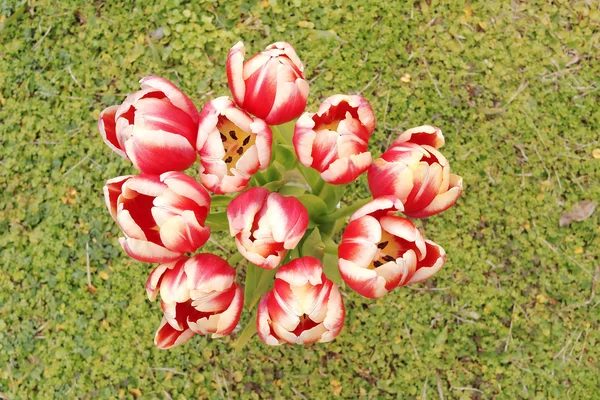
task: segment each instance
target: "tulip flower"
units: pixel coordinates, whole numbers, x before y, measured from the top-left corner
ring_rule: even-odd
[[[270,125],[279,125],[290,121],[298,117],[305,109],[309,91],[309,87],[303,73],[304,67],[297,55],[293,46],[284,42],[278,42],[270,45],[263,51],[244,62],[245,54],[245,48],[243,42],[239,42],[229,50],[227,62],[227,74],[229,86],[235,101],[239,106],[248,112],[264,120]]]
[[[197,142],[197,149],[199,153],[201,162],[200,173],[201,182],[210,191],[220,194],[238,192],[245,188],[253,174],[268,167],[271,158],[272,132],[263,120],[251,117],[245,112],[236,107],[232,100],[226,97],[220,97],[205,104],[200,116],[200,121]]]
[[[368,172],[368,179],[369,187],[374,198],[386,195],[392,195],[400,199],[404,206],[404,214],[410,217],[417,218],[428,217],[439,213],[451,207],[462,193],[462,177],[450,173],[450,167],[448,161],[437,149],[443,146],[444,138],[440,129],[432,126],[422,126],[407,130],[396,139],[388,150],[379,158],[374,161]]]
[[[309,344],[317,342],[330,342],[339,334],[342,328],[345,316],[345,309],[338,287],[322,273],[322,265],[318,259],[306,256],[298,258],[279,268],[275,276],[274,288],[263,296],[259,304],[256,324],[259,337],[267,345],[278,345],[283,343],[294,344]]]
[[[98,123],[98,128],[103,139],[110,148],[122,157],[130,159],[135,167],[144,173],[157,174],[170,171],[183,171],[194,163],[197,156],[195,149],[199,118],[197,110],[191,101],[180,89],[164,78],[149,76],[140,80],[141,90],[129,95],[121,105],[108,107],[101,113]]]
[[[307,229],[309,217],[306,208],[296,198],[283,196],[277,193],[271,193],[268,189],[260,187],[254,187],[243,193],[230,202],[227,211],[231,235],[235,238],[236,245],[241,254],[249,261],[262,268],[273,269],[280,263],[287,251],[296,247]]]
[[[293,141],[294,147],[299,160],[304,166],[313,168],[321,173],[321,178],[326,182],[334,184],[345,184],[351,182],[368,169],[371,163],[371,154],[368,150],[368,141],[375,128],[375,117],[372,109],[366,99],[361,96],[334,95],[328,98],[321,104],[317,113],[306,113],[301,116],[295,125]]]
[[[183,257],[175,261],[161,264],[152,271],[146,283],[146,290],[150,300],[154,301],[160,292],[161,305],[164,315],[155,337],[155,344],[158,348],[165,349],[184,343],[195,334],[207,335],[211,333],[213,338],[229,335],[237,325],[243,306],[243,292],[241,286],[235,282],[235,269],[217,255],[202,253],[191,258]]]
[[[168,172],[159,176],[146,174],[134,176],[123,176],[108,180],[104,187],[105,200],[110,213],[126,236],[119,239],[124,250],[134,259],[145,262],[166,262],[178,259],[183,253],[195,251],[208,240],[211,230],[203,225],[210,208],[210,197],[204,188],[194,180],[181,172]]]
[[[394,288],[422,281],[428,278],[441,269],[445,262],[445,251],[435,243],[425,239],[411,221],[393,214],[402,210],[402,203],[393,196],[384,196],[374,200],[361,208],[353,215],[342,236],[342,240],[338,250],[338,267],[343,280],[354,290],[363,296],[371,298],[382,297]]]

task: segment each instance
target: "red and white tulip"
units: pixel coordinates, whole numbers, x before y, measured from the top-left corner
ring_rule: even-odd
[[[266,123],[258,118],[252,118],[245,112],[236,107],[235,103],[225,96],[213,100],[206,103],[200,115],[200,121],[196,146],[200,157],[200,176],[202,184],[210,191],[220,194],[238,192],[245,188],[253,174],[268,167],[271,158],[272,132]]]
[[[371,154],[368,150],[368,141],[375,128],[375,117],[371,106],[364,97],[357,95],[334,95],[325,100],[321,105],[316,113],[306,113],[301,116],[295,125],[293,141],[294,147],[299,160],[304,166],[313,168],[320,172],[322,180],[334,184],[345,184],[351,182],[368,169],[372,162]]]
[[[376,199],[359,209],[352,217],[342,236],[342,241],[338,249],[338,265],[340,273],[345,282],[354,290],[365,297],[374,298],[382,297],[394,288],[422,281],[428,278],[441,269],[445,262],[445,251],[436,243],[424,239],[421,233],[410,220],[393,215],[402,209],[401,201],[392,196],[385,196]]]
[[[231,235],[235,238],[236,245],[241,254],[249,261],[262,268],[269,269],[276,268],[289,249],[294,249],[302,238],[307,228],[309,218],[307,210],[301,202],[295,198],[283,196],[277,193],[271,193],[268,189],[260,187],[254,187],[240,195],[230,202],[227,211]]]
[[[237,325],[243,306],[243,291],[240,285],[235,282],[235,269],[224,260],[213,254],[202,253],[190,258],[184,257],[172,262],[161,264],[152,271],[146,283],[146,290],[150,300],[154,301],[160,292],[161,306],[164,314],[163,319],[155,337],[155,346],[165,349],[184,343],[195,334],[205,335],[212,334],[213,338],[229,335]]]
[[[264,120],[270,125],[279,125],[290,121],[300,116],[305,109],[309,90],[308,84],[304,77],[304,67],[297,55],[293,46],[285,42],[278,42],[270,45],[263,51],[244,62],[245,48],[243,42],[239,42],[229,50],[227,62],[227,74],[229,86],[235,101],[239,106],[248,112]]]
[[[124,250],[134,259],[145,262],[166,262],[176,260],[185,252],[194,252],[208,240],[211,230],[203,225],[210,209],[210,196],[200,184],[188,176],[180,172],[168,172],[159,176],[147,174],[123,176],[108,180],[104,187],[105,200],[110,213],[126,236],[119,239]]]
[[[322,265],[318,259],[311,257],[298,258],[279,268],[275,277],[274,287],[263,296],[259,304],[256,324],[259,337],[267,345],[294,344],[309,344],[317,342],[330,342],[339,334],[343,326],[345,315],[345,309],[341,295],[336,285],[326,277],[322,270]]]
[[[440,129],[432,126],[422,126],[407,130],[396,139],[387,151],[370,166],[368,173],[368,179],[369,187],[374,198],[386,195],[392,195],[398,198],[404,205],[404,214],[410,217],[419,218],[428,217],[439,213],[454,205],[462,192],[462,178],[455,174],[450,173],[450,166],[448,161],[437,149],[443,146],[444,138]]]
[[[121,105],[108,107],[101,113],[98,123],[98,128],[103,139],[110,148],[122,157],[130,159],[135,167],[144,173],[159,174],[169,171],[183,171],[195,162],[197,155],[195,149],[199,118],[198,111],[188,97],[178,88],[168,80],[153,75],[140,80],[141,90],[129,95]]]

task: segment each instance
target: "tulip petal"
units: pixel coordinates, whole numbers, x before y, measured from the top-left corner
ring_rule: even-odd
[[[420,145],[428,145],[436,149],[441,148],[444,144],[444,137],[440,128],[428,125],[424,125],[406,130],[392,143],[392,146],[408,142],[414,143]]]
[[[154,131],[136,130],[134,136],[125,143],[126,154],[127,153],[135,167],[145,173],[156,174],[174,170],[181,171],[190,167],[195,161],[197,156],[194,148],[185,137],[160,130]]]
[[[127,175],[107,180],[103,188],[105,202],[110,214],[115,222],[117,219],[118,199],[122,192],[122,186],[134,175]]]
[[[154,263],[162,263],[176,260],[183,254],[171,251],[161,246],[151,242],[130,238],[119,238],[119,242],[126,253],[131,257],[139,261]]]
[[[241,107],[243,107],[245,94],[245,85],[243,77],[243,72],[245,53],[245,48],[243,42],[240,41],[229,50],[226,66],[229,87],[236,103]]]
[[[173,105],[182,110],[190,117],[195,124],[198,124],[198,111],[190,99],[175,85],[166,79],[155,76],[149,76],[141,79],[140,83],[142,90],[149,90],[161,92],[168,98]]]
[[[425,218],[437,214],[446,210],[456,203],[462,192],[462,178],[454,174],[450,174],[450,189],[446,192],[437,195],[431,203],[426,207],[420,210],[411,212],[409,213],[405,212],[406,215],[413,218]]]
[[[321,173],[321,178],[325,181],[332,184],[346,184],[352,182],[369,168],[372,160],[370,151],[360,154],[338,159],[330,165],[328,169]]]
[[[308,212],[302,203],[293,197],[286,197],[277,193],[273,193],[268,196],[266,206],[268,211],[266,215],[270,223],[273,238],[276,242],[283,243],[284,248],[289,249],[294,249],[305,234],[308,224]]]
[[[154,341],[155,345],[160,349],[168,349],[182,344],[188,341],[195,333],[188,329],[182,331],[174,329],[167,321],[166,318],[163,318],[159,327],[156,333]]]
[[[443,248],[430,240],[426,240],[426,257],[419,262],[415,273],[407,283],[407,284],[411,284],[423,281],[434,275],[436,273],[442,268],[445,263],[446,258],[446,254]]]
[[[106,108],[101,113],[98,122],[98,129],[104,142],[116,153],[120,156],[127,159],[128,158],[126,154],[122,149],[117,139],[116,128],[116,113],[119,106],[115,105]]]
[[[267,292],[261,299],[259,303],[258,308],[256,324],[257,332],[259,337],[265,344],[274,346],[283,343],[275,336],[271,326],[271,322],[272,322],[267,305],[271,296],[272,296],[272,292]]]

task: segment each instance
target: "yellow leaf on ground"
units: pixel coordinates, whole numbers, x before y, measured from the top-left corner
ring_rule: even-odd
[[[100,278],[104,280],[108,280],[109,278],[109,276],[107,272],[103,271],[102,270],[99,274]]]

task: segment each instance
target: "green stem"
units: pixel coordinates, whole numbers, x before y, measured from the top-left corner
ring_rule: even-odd
[[[332,213],[323,216],[319,218],[319,222],[332,222],[348,217],[364,205],[371,201],[373,199],[370,197],[368,198],[360,200],[351,205],[338,209]]]

